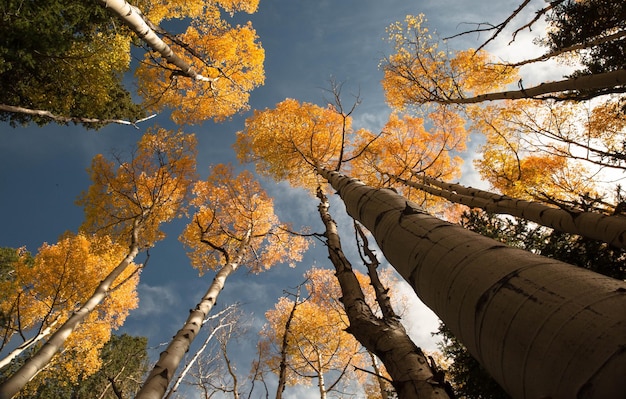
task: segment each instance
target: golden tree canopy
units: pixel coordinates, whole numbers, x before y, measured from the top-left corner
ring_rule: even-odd
[[[208,77],[210,81],[194,80],[172,69],[159,54],[147,53],[136,73],[139,80],[139,90],[150,110],[158,112],[164,109],[171,109],[171,119],[178,124],[197,124],[209,119],[222,121],[240,111],[248,110],[249,92],[264,83],[264,62],[265,54],[255,30],[249,22],[242,25],[232,26],[223,18],[222,11],[232,14],[239,11],[251,13],[256,12],[258,0],[247,0],[201,1],[193,1],[155,2],[148,5],[146,16],[157,26],[163,19],[189,19],[190,23],[186,31],[176,35],[166,35],[163,39],[177,55],[187,62],[196,72],[203,76]]]
[[[11,315],[10,323],[4,326],[3,337],[9,338],[14,334],[34,335],[49,326],[53,329],[63,324],[72,313],[93,294],[97,286],[126,256],[127,248],[111,241],[110,237],[81,234],[67,234],[55,244],[43,244],[30,266],[23,258],[14,264],[13,280],[0,282],[0,290],[9,293],[0,304],[0,309],[4,314]],[[137,307],[138,301],[136,289],[139,280],[138,265],[131,264],[116,280],[110,293],[103,302],[66,340],[63,352],[53,358],[51,365],[38,374],[35,385],[54,373],[63,373],[75,382],[79,376],[85,377],[98,370],[101,364],[99,351],[110,338],[112,329],[120,327],[131,310]]]
[[[81,228],[86,231],[111,235],[115,241],[131,243],[136,233],[139,247],[148,247],[164,237],[164,233],[159,230],[159,225],[181,215],[188,197],[189,186],[195,175],[196,140],[192,134],[177,133],[159,128],[147,131],[139,141],[137,150],[132,153],[129,160],[125,160],[120,156],[115,156],[115,161],[109,161],[101,154],[94,157],[90,171],[92,184],[76,203],[84,207],[86,220]]]
[[[180,238],[185,245],[190,248],[189,254],[192,265],[202,273],[217,269],[229,261],[231,257],[243,251],[244,255],[241,263],[255,273],[268,269],[277,263],[289,262],[292,266],[301,259],[303,252],[308,248],[308,241],[302,236],[291,234],[288,224],[281,223],[274,211],[273,201],[262,188],[249,171],[244,171],[234,177],[232,167],[221,164],[213,167],[212,172],[206,181],[197,181],[193,189],[194,197],[191,204],[197,209]]]

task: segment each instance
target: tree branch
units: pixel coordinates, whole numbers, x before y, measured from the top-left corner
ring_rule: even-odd
[[[65,124],[69,123],[82,124],[109,124],[113,123],[117,124],[134,126],[132,127],[139,129],[137,124],[155,117],[156,114],[134,121],[130,121],[117,119],[102,119],[82,117],[76,117],[56,115],[49,111],[45,110],[32,109],[23,107],[3,104],[0,104],[0,111],[23,114],[33,116],[47,118],[57,122]]]

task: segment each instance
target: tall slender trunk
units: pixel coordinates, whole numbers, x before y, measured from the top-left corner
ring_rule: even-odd
[[[502,387],[514,398],[608,398],[626,391],[626,354],[624,338],[626,334],[626,283],[584,269],[507,246],[424,213],[414,204],[390,190],[372,188],[338,173],[322,169],[318,171],[339,192],[349,214],[370,230],[388,260],[412,287],[425,304],[433,310]]]
[[[297,293],[295,297],[294,303],[289,315],[285,324],[285,331],[283,335],[281,346],[280,357],[281,355],[279,366],[278,381],[276,393],[276,399],[282,399],[282,395],[285,389],[286,384],[287,370],[287,353],[289,344],[289,340],[290,328],[292,322],[298,305],[299,305],[300,291],[300,287],[298,287]]]
[[[27,349],[47,336],[52,332],[52,328],[57,324],[59,319],[57,318],[51,323],[42,330],[36,335],[22,343],[18,347],[13,350],[2,359],[0,361],[0,369],[4,368],[7,365],[15,358],[25,351]]]
[[[407,185],[448,200],[452,202],[472,207],[477,207],[491,213],[506,214],[522,218],[562,232],[570,233],[605,242],[619,248],[626,248],[626,217],[605,215],[594,212],[586,212],[575,209],[556,208],[539,202],[523,200],[473,188],[465,187],[459,184],[446,183],[426,176],[420,176],[426,184],[407,180],[395,177],[395,179]],[[431,184],[438,187],[432,187],[427,184]]]
[[[172,394],[176,393],[180,385],[188,373],[196,362],[200,357],[210,342],[218,331],[223,328],[227,327],[227,324],[221,324],[213,329],[211,333],[207,337],[201,347],[197,350],[192,359],[188,363],[179,375],[171,389],[167,393],[164,397],[164,399],[170,398]]]
[[[380,368],[378,364],[378,361],[376,357],[372,352],[368,350],[368,353],[372,362],[372,366],[374,370],[379,388],[381,399],[388,399],[388,394],[385,386],[385,382],[382,376]]]
[[[109,274],[98,286],[90,298],[76,311],[52,334],[47,342],[10,377],[0,385],[0,399],[7,399],[11,398],[16,394],[39,372],[49,363],[52,358],[61,348],[69,336],[76,328],[106,297],[113,283],[132,262],[139,252],[139,247],[135,239],[133,239],[129,252],[116,268],[112,270]],[[136,239],[136,231],[134,235]]]
[[[201,75],[196,72],[191,65],[177,55],[154,31],[145,21],[141,12],[135,7],[124,0],[101,0],[101,3],[115,14],[133,31],[154,50],[160,54],[163,58],[180,69],[183,74],[193,79],[203,81],[212,81],[216,80]]]
[[[138,393],[135,399],[162,399],[181,361],[197,335],[205,319],[213,307],[219,294],[223,288],[226,280],[238,267],[245,253],[245,248],[250,241],[251,229],[241,242],[235,259],[229,262],[218,271],[212,283],[201,300],[190,313],[182,328],[176,334],[168,346],[163,352]]]
[[[320,399],[326,399],[327,395],[327,391],[326,391],[324,375],[322,369],[322,360],[321,355],[318,350],[317,355],[317,361],[318,365],[317,369],[318,379],[318,387],[320,395]]]
[[[328,200],[318,187],[318,198],[320,198],[319,212],[326,229],[327,246],[330,259],[336,270],[336,276],[339,282],[343,296],[341,299],[350,323],[346,331],[350,333],[367,349],[373,352],[381,359],[393,381],[393,385],[400,399],[435,398],[443,399],[448,397],[443,386],[434,380],[434,376],[422,351],[414,344],[397,318],[377,318],[367,304],[359,283],[353,271],[352,266],[342,251],[341,243],[336,224],[328,212],[329,205]]]

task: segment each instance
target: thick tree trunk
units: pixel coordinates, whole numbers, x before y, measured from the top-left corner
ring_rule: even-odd
[[[188,318],[183,326],[174,337],[166,349],[161,353],[160,357],[135,398],[140,399],[161,399],[165,395],[167,388],[184,356],[187,352],[198,333],[205,319],[215,304],[219,294],[224,287],[226,279],[237,269],[244,255],[244,249],[248,243],[252,232],[248,231],[248,235],[242,241],[235,259],[222,267],[217,273],[212,283],[201,300],[190,313]]]
[[[136,244],[136,240],[134,240],[127,255],[117,267],[111,271],[107,277],[100,283],[91,297],[85,302],[81,308],[76,311],[52,334],[47,342],[10,377],[0,385],[0,399],[7,399],[11,398],[16,394],[39,372],[49,363],[52,358],[62,347],[65,341],[75,329],[106,297],[113,283],[132,262],[139,252],[139,248]]]
[[[320,174],[329,181],[343,199],[349,214],[367,227],[376,239],[387,259],[412,287],[425,304],[433,310],[502,387],[515,398],[612,398],[626,393],[626,340],[626,283],[590,271],[507,246],[424,213],[414,204],[390,190],[373,188],[335,172],[320,170]]]
[[[405,184],[456,203],[479,208],[491,213],[506,214],[522,218],[562,232],[570,233],[605,242],[619,248],[626,248],[626,217],[605,215],[593,212],[586,212],[574,209],[555,208],[539,202],[522,200],[477,189],[465,187],[459,184],[445,183],[428,177],[424,177],[426,183],[439,187],[439,189],[417,182],[396,178]]]
[[[348,330],[364,347],[378,356],[385,366],[391,378],[399,399],[448,398],[443,386],[434,380],[434,376],[422,351],[414,344],[397,318],[389,319],[380,319],[375,316],[365,301],[364,295],[350,263],[343,253],[336,224],[328,212],[329,204],[327,199],[319,189],[317,194],[320,199],[319,212],[326,229],[327,246],[330,258],[336,270],[336,276],[339,282],[343,296],[341,299],[350,323]]]
[[[101,0],[101,3],[115,14],[133,31],[154,50],[158,52],[165,60],[179,68],[184,75],[196,80],[207,81],[211,81],[216,80],[201,75],[196,72],[191,65],[177,55],[150,27],[146,22],[138,9],[124,0]]]

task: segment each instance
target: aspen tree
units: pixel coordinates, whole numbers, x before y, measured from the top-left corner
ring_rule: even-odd
[[[184,204],[187,198],[190,181],[195,175],[195,139],[193,135],[184,135],[161,129],[143,136],[129,161],[124,161],[121,156],[116,157],[116,162],[106,160],[101,154],[94,158],[90,172],[93,183],[77,202],[85,207],[85,221],[81,229],[85,233],[109,236],[118,245],[127,247],[122,260],[101,279],[92,293],[50,337],[40,350],[24,363],[20,369],[0,385],[0,398],[6,399],[13,397],[42,369],[46,366],[80,324],[85,321],[107,296],[114,287],[114,283],[128,268],[139,253],[149,248],[165,236],[159,228],[161,224],[181,215]]]
[[[342,198],[350,215],[364,224],[373,235],[386,258],[412,287],[425,304],[431,308],[504,389],[514,397],[610,397],[618,392],[626,392],[626,383],[621,372],[626,366],[626,353],[622,350],[626,327],[624,309],[626,305],[626,283],[557,261],[512,248],[429,215],[401,196],[387,189],[373,189],[354,179],[320,168],[319,173],[329,181]]]
[[[574,208],[562,208],[535,201],[528,201],[456,184],[443,182],[426,176],[419,176],[418,180],[423,180],[423,183],[397,178],[402,183],[441,197],[453,202],[471,207],[478,207],[487,212],[505,214],[522,218],[562,232],[571,233],[602,241],[619,248],[624,248],[626,244],[626,219],[620,215],[606,215],[599,213],[582,211]]]
[[[303,237],[290,234],[288,226],[280,222],[273,210],[273,202],[249,172],[245,171],[234,177],[232,167],[225,165],[216,165],[207,181],[199,181],[195,183],[193,190],[195,196],[191,203],[198,209],[181,236],[181,241],[190,249],[189,256],[192,264],[202,274],[210,270],[216,270],[214,279],[201,300],[190,313],[182,328],[178,331],[153,368],[136,398],[162,398],[170,382],[184,355],[197,335],[205,319],[213,307],[228,277],[243,265],[256,274],[268,269],[278,263],[299,261],[308,244]]]

